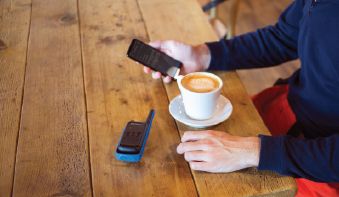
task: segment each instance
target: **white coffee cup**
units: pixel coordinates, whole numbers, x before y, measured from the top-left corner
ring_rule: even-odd
[[[205,120],[211,118],[216,109],[218,100],[220,96],[221,90],[223,83],[221,79],[217,76],[211,73],[205,72],[193,72],[195,73],[191,73],[184,76],[179,76],[176,78],[183,101],[185,111],[188,116],[193,119],[200,120]],[[211,91],[207,92],[195,92],[190,90],[186,88],[182,85],[182,80],[186,77],[192,76],[193,75],[204,75],[210,78],[212,78],[218,81],[219,86]]]

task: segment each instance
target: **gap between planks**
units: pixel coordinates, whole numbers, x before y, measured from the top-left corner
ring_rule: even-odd
[[[135,0],[138,8],[138,13],[139,11],[142,21],[143,25],[145,29],[146,35],[149,41],[150,41],[150,36],[149,31],[146,24],[143,13],[140,6],[139,0]],[[196,179],[195,179],[192,171],[188,163],[186,161],[186,164],[190,172],[191,177],[193,181],[194,185],[195,188],[198,196],[200,196],[196,181]],[[163,80],[161,78],[162,82],[162,86],[166,93],[166,97],[169,104],[170,104],[170,96],[169,96]],[[181,141],[181,137],[180,132],[177,121],[175,121],[175,124],[178,136],[180,141]]]
[[[87,94],[85,86],[85,76],[84,67],[83,48],[83,41],[81,31],[81,22],[80,13],[79,0],[76,0],[76,2],[78,22],[77,24],[78,26],[80,49],[81,62],[82,74],[82,78],[84,98],[84,103],[86,124],[87,140],[88,159],[90,184],[91,195],[92,197],[94,196],[93,181],[92,167],[91,160],[90,141],[89,129],[88,120],[88,115],[87,111],[88,107],[87,102]]]
[[[24,68],[24,72],[21,94],[21,101],[19,113],[19,118],[18,123],[16,140],[15,147],[15,153],[13,166],[12,175],[13,173],[12,179],[12,183],[10,191],[10,196],[13,196],[14,183],[16,170],[17,153],[18,147],[18,143],[20,135],[21,122],[22,118],[22,111],[23,105],[24,93],[26,78],[27,61],[28,57],[28,47],[31,30],[31,25],[32,7],[32,1],[30,1],[29,21],[28,27],[28,31],[26,39],[26,46],[25,53],[26,51],[25,57]],[[11,0],[10,3],[10,9],[12,12],[13,8],[13,0]]]

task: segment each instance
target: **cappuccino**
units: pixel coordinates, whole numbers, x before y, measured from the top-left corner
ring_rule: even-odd
[[[202,74],[192,74],[194,75],[189,75],[184,77],[181,82],[182,86],[188,90],[194,92],[201,93],[205,93],[210,92],[214,90],[219,88],[220,85],[218,80],[211,76],[206,75]]]

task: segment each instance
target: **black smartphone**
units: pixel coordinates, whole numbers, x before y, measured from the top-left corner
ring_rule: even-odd
[[[139,40],[135,39],[133,39],[129,47],[127,54],[128,57],[142,64],[147,67],[151,68],[153,70],[158,71],[163,74],[161,75],[174,77],[179,74],[182,63],[179,61],[169,56],[163,52],[150,46],[150,45],[146,44]]]
[[[119,144],[117,148],[117,149],[120,153],[131,154],[136,154],[140,153],[142,148],[145,143],[145,141],[149,132],[150,128],[154,115],[154,110],[151,110],[146,121],[147,122],[140,122],[132,121],[128,122],[124,130]]]

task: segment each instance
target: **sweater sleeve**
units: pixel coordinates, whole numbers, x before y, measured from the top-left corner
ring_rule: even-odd
[[[302,0],[296,0],[282,13],[276,25],[263,28],[256,31],[235,37],[229,40],[222,39],[218,42],[214,42],[206,43],[210,50],[211,54],[211,62],[208,70],[226,70],[243,69],[265,67],[276,65],[291,60],[297,59],[298,55],[297,48],[298,42],[299,22],[302,16],[303,4],[304,4]]]
[[[261,141],[261,147],[259,164],[258,169],[261,170],[270,170],[275,171],[283,175],[289,175],[289,176],[305,178],[319,182],[339,182],[339,134],[337,134],[329,137],[313,139],[300,139],[287,136],[282,136],[276,137],[260,135]]]

